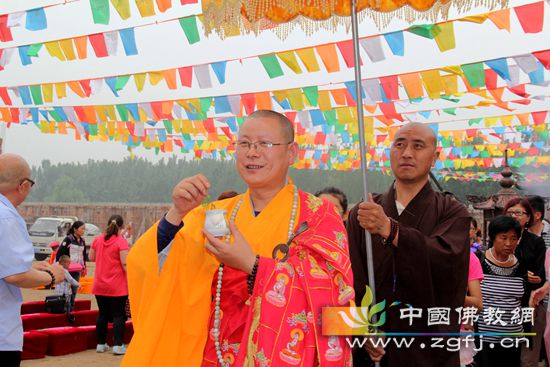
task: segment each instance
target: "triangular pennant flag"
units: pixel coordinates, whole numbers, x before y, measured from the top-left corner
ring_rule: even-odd
[[[179,20],[180,25],[184,32],[189,44],[193,44],[199,42],[200,38],[197,25],[196,16],[187,17],[181,18]]]
[[[369,58],[372,62],[377,62],[385,60],[385,56],[382,47],[381,43],[381,39],[378,35],[373,37],[370,37],[360,40],[360,44],[367,54]]]
[[[257,92],[259,93],[255,93],[256,107],[256,109],[261,110],[271,110],[273,109],[271,97],[269,92]]]
[[[124,20],[128,19],[131,15],[130,11],[129,0],[110,0],[112,5],[116,10],[122,19]]]
[[[28,53],[30,46],[28,45],[18,46],[18,53],[19,53],[22,65],[27,65],[32,64],[32,61],[28,54]]]
[[[60,83],[55,83],[55,89],[58,100],[66,97],[66,84],[62,82]]]
[[[440,30],[435,37],[436,42],[440,51],[443,52],[456,48],[455,39],[454,26],[454,22],[450,21],[451,22],[446,22],[438,24],[439,30]]]
[[[423,24],[421,25],[417,25],[410,27],[407,31],[425,38],[433,39],[435,37],[435,33],[438,31],[434,31],[434,28],[438,29],[438,26],[434,24]]]
[[[206,88],[212,88],[212,84],[209,70],[209,66],[206,64],[202,64],[204,65],[198,65],[194,66],[194,70],[199,86],[199,88],[203,89]]]
[[[346,41],[339,42],[338,41],[337,46],[348,68],[353,68],[355,64],[354,57],[353,43],[351,39]],[[362,65],[362,62],[359,63]]]
[[[275,54],[270,54],[266,55],[262,55],[258,56],[261,62],[269,77],[272,79],[283,75],[283,72],[278,60]]]
[[[7,15],[7,22],[6,24],[9,28],[22,26],[23,24],[23,16],[27,13],[23,11],[19,11],[21,12],[11,13]]]
[[[109,56],[108,55],[108,54],[104,36],[102,33],[100,33],[88,35],[91,44],[95,54],[97,58]]]
[[[507,59],[505,58],[499,58],[501,59],[497,59],[485,61],[486,64],[493,70],[502,78],[506,80],[510,80],[510,76],[508,66]]]
[[[513,58],[516,63],[524,73],[528,74],[532,72],[537,70],[539,66],[539,64],[534,56],[530,54],[524,54],[526,55],[522,55],[513,57]]]
[[[178,68],[178,72],[180,77],[180,79],[182,86],[191,87],[192,85],[192,74],[193,70],[192,66],[187,66],[189,67],[184,67]]]
[[[498,77],[495,71],[491,69],[485,69],[485,82],[486,86],[489,91],[490,92],[495,89],[497,88],[497,81]]]
[[[105,24],[105,25],[109,24],[110,18],[109,0],[90,0],[90,4],[93,16],[93,20],[95,24]]]
[[[147,17],[155,15],[155,11],[154,7],[153,0],[135,0],[137,6],[140,14],[143,17]]]
[[[81,37],[76,37],[72,40],[74,40],[74,44],[77,52],[78,59],[85,59],[87,56],[87,37],[85,36],[79,36]]]
[[[222,61],[220,62],[215,62],[211,64],[211,66],[220,84],[225,84],[226,76],[226,69],[227,61]]]
[[[26,13],[26,24],[25,26],[27,30],[33,31],[42,30],[47,28],[47,21],[45,12],[43,8],[39,8],[35,9],[29,10]]]
[[[163,76],[166,82],[167,87],[172,90],[178,89],[177,88],[176,73],[176,69],[168,69],[162,71]]]
[[[104,78],[105,82],[111,90],[116,97],[118,97],[119,96],[116,88],[117,80],[117,78],[115,77],[111,77],[109,78]]]
[[[4,14],[0,16],[0,41],[4,42],[8,42],[13,40],[12,33],[11,35],[11,30],[7,25],[8,14]]]
[[[125,87],[129,80],[130,76],[131,75],[123,75],[121,76],[117,76],[116,78],[116,82],[115,87],[116,91],[120,91]]]
[[[41,49],[43,45],[42,43],[39,43],[30,45],[26,55],[33,57],[38,57],[38,53]]]
[[[72,39],[68,38],[70,39],[64,39],[59,41],[59,44],[63,52],[66,59],[67,60],[74,60],[76,59],[76,55],[74,50],[73,45]]]
[[[149,72],[147,73],[149,77],[149,83],[153,86],[154,86],[161,82],[164,78],[164,76],[162,72],[158,71],[156,72]]]
[[[31,85],[30,87],[30,91],[32,96],[33,102],[35,105],[39,105],[43,104],[42,94],[41,90],[40,85]]]
[[[510,10],[511,9],[508,8],[488,13],[488,17],[497,27],[497,28],[506,30],[510,33]]]
[[[61,49],[58,41],[50,41],[52,42],[47,42],[46,41],[45,46],[47,50],[50,55],[57,58],[61,61],[65,61],[66,60],[64,55]]]
[[[403,74],[399,75],[399,78],[403,84],[409,99],[413,99],[423,97],[424,93],[422,85],[422,81],[418,73],[411,73],[407,74]]]
[[[157,6],[160,12],[164,12],[172,7],[172,0],[156,0]]]
[[[319,94],[318,87],[316,86],[308,86],[310,87],[306,87],[302,88],[305,95],[310,105],[310,106],[315,107],[318,105]]]
[[[442,79],[438,70],[430,70],[426,71],[420,72],[424,86],[428,94],[431,99],[438,99],[440,96],[443,89]]]
[[[145,82],[146,76],[146,74],[144,73],[139,73],[133,75],[137,91],[140,92],[143,90]]]
[[[387,33],[383,34],[383,35],[390,48],[391,49],[393,54],[397,56],[404,56],[404,40],[403,31],[398,31],[396,32]]]
[[[318,53],[326,69],[329,73],[340,71],[340,66],[338,60],[338,55],[334,44],[327,44],[325,45],[316,46],[317,53]]]
[[[123,46],[126,56],[137,55],[138,53],[136,45],[135,37],[134,28],[125,28],[127,29],[122,29],[118,31],[123,44]]]
[[[540,125],[545,123],[547,113],[549,112],[547,111],[540,111],[536,112],[532,112],[532,114],[531,114],[535,125]]]
[[[12,105],[12,103],[11,98],[10,98],[6,87],[0,87],[0,97],[6,106],[7,105]]]
[[[112,56],[116,56],[118,48],[118,32],[116,31],[110,31],[112,32],[107,32],[103,33],[107,50],[107,53]]]
[[[277,56],[293,71],[298,74],[302,74],[302,71],[300,67],[294,51],[289,51],[285,52],[277,53]]]
[[[478,63],[460,65],[462,69],[468,82],[472,88],[480,88],[485,87],[485,75],[482,61]]]
[[[307,72],[316,72],[320,70],[313,48],[306,48],[302,49],[296,50],[296,52],[298,56],[306,68]]]
[[[534,56],[538,59],[545,68],[550,70],[550,50],[546,50],[544,51],[534,52],[533,55]]]
[[[514,7],[514,10],[519,21],[525,33],[538,33],[542,31],[544,20],[544,3],[541,1],[525,5]]]
[[[399,100],[399,96],[398,89],[399,91],[398,79],[397,75],[389,75],[391,76],[387,76],[381,77],[379,78],[380,82],[386,96],[389,100]]]

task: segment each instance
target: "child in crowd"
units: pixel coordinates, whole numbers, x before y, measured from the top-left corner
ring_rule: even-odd
[[[72,289],[71,286],[80,287],[80,283],[75,280],[70,274],[68,270],[71,263],[71,258],[67,255],[62,255],[59,259],[59,263],[64,269],[65,277],[64,281],[56,285],[55,290],[55,295],[65,295],[67,301],[67,308],[68,308],[67,312],[72,312],[72,306],[70,302],[70,297],[72,293]]]

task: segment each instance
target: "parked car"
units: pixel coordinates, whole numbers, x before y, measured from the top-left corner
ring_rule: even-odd
[[[35,255],[35,259],[40,261],[44,260],[50,256],[53,250],[48,246],[53,242],[57,241],[61,242],[65,237],[70,226],[79,218],[71,216],[58,217],[53,216],[51,217],[40,217],[32,224],[28,231],[34,248]],[[96,226],[90,223],[86,223],[84,239],[86,243],[87,249],[89,252],[89,247],[94,238],[100,234],[101,230]]]

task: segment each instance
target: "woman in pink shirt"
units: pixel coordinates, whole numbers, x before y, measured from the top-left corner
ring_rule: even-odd
[[[126,271],[126,259],[128,251],[128,244],[125,238],[119,234],[123,225],[123,218],[119,215],[112,215],[109,219],[107,228],[104,233],[95,238],[92,244],[89,259],[96,262],[96,266],[92,292],[96,297],[99,310],[99,315],[96,322],[96,330],[98,343],[96,351],[101,353],[110,349],[106,343],[108,321],[113,321],[114,341],[113,354],[118,355],[124,355],[127,349],[123,344],[123,340],[125,328],[125,308],[128,297],[128,291]]]

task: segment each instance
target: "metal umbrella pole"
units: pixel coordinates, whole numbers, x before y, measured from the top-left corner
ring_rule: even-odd
[[[361,68],[359,46],[359,35],[357,13],[357,0],[351,0],[351,10],[352,34],[354,54],[354,64],[356,91],[357,110],[360,145],[361,165],[363,189],[363,196],[364,200],[368,200],[368,187],[367,172],[366,151],[365,128],[364,123],[363,104],[361,80]],[[364,230],[367,259],[368,283],[373,295],[373,304],[376,304],[376,293],[374,268],[372,242],[371,233]],[[376,313],[373,317],[372,323],[376,323],[377,318]],[[375,365],[379,367],[381,363],[377,362]]]

